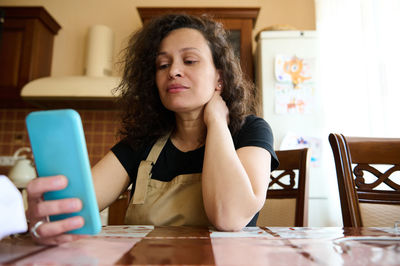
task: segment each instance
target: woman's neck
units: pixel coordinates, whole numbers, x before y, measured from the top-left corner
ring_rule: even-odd
[[[176,122],[176,127],[174,131],[171,136],[171,140],[175,147],[184,152],[194,150],[200,147],[205,144],[206,130],[206,125],[205,125],[202,113],[195,115],[181,115],[175,114]]]

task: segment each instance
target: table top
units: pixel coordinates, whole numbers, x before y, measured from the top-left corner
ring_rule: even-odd
[[[231,265],[400,265],[400,232],[393,228],[348,228],[328,227],[318,228],[296,227],[248,227],[239,232],[219,232],[211,229],[198,227],[113,226],[105,226],[99,235],[56,246],[43,246],[35,244],[28,234],[9,237],[0,241],[0,264],[84,264],[88,265],[97,264],[174,264]]]

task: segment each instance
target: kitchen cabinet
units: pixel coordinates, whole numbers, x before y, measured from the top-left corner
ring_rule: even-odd
[[[23,101],[20,96],[20,92],[22,87],[31,80],[50,75],[52,59],[54,35],[60,30],[60,26],[43,7],[0,7],[1,13],[3,16],[0,23],[2,22],[0,36],[0,107],[4,108],[7,107],[28,107],[29,105]]]
[[[250,80],[254,81],[254,68],[252,48],[252,31],[255,25],[259,12],[259,8],[208,8],[204,7],[198,8],[159,7],[138,7],[137,9],[143,23],[145,23],[154,17],[169,13],[183,13],[195,15],[209,14],[216,20],[221,22],[228,31],[229,36],[228,37],[234,49],[236,54],[240,59],[241,67],[244,73]],[[254,93],[256,98],[257,104],[256,108],[257,114],[262,114],[261,92],[257,89]]]

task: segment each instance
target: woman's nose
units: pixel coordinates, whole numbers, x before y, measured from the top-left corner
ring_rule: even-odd
[[[177,63],[172,63],[170,67],[169,74],[169,78],[172,79],[179,77],[182,77],[183,76],[181,66]]]

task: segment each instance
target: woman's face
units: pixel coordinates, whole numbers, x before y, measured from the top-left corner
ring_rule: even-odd
[[[161,41],[156,61],[156,82],[161,100],[164,106],[168,109],[175,112],[189,112],[202,110],[205,105],[211,98],[218,85],[219,74],[214,65],[211,51],[203,35],[198,30],[187,28],[181,28],[171,32]]]

